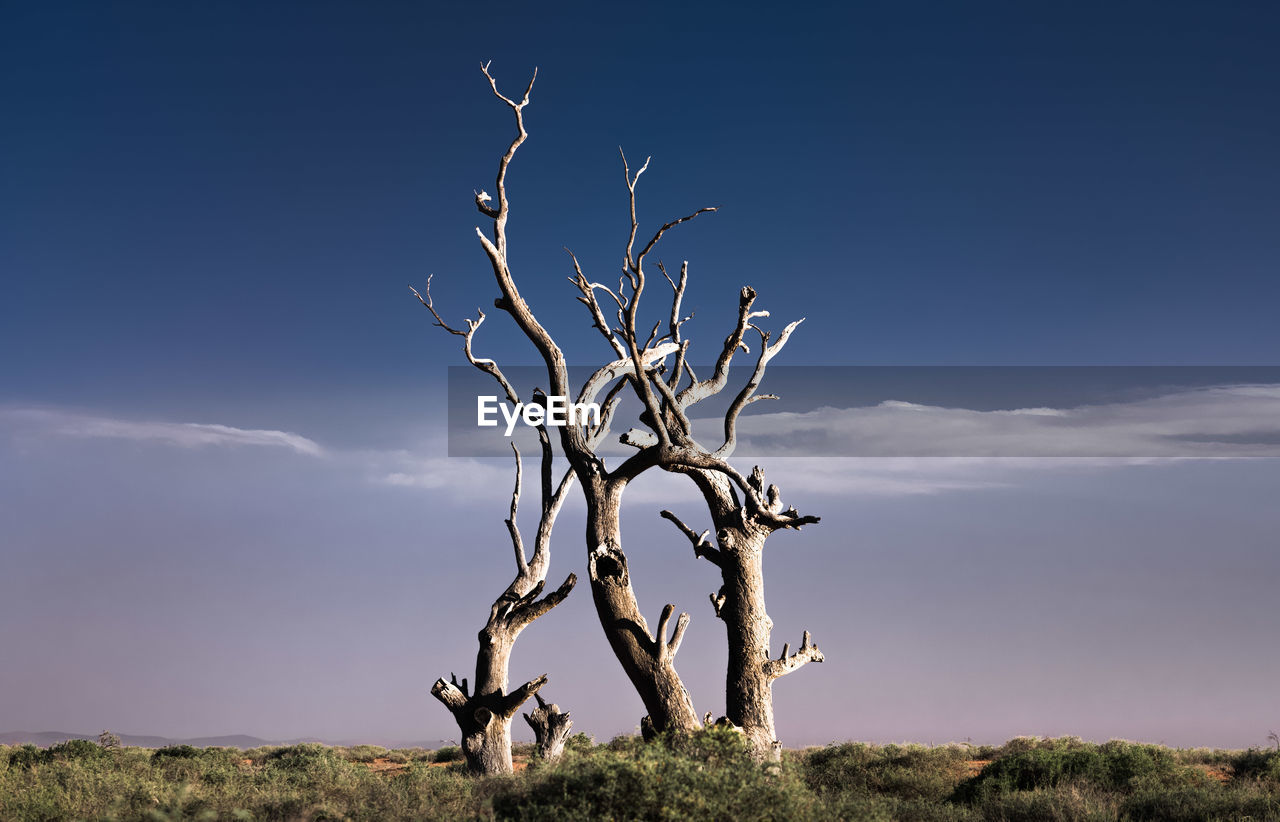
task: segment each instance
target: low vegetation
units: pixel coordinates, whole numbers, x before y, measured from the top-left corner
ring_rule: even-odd
[[[540,763],[529,745],[517,748],[517,760],[528,765],[511,777],[467,777],[458,750],[390,750],[374,746],[343,748],[309,744],[246,750],[179,745],[155,750],[104,746],[79,739],[46,748],[0,746],[0,820],[60,820],[524,820],[917,820],[921,822],[1158,820],[1198,822],[1217,820],[1280,820],[1280,750],[1181,750],[1117,741],[1094,745],[1077,739],[1015,739],[1000,747],[843,744],[786,753],[781,763],[757,765],[736,733],[712,730],[684,739],[649,745],[627,736],[599,746],[580,733],[569,741],[564,757],[554,764]]]

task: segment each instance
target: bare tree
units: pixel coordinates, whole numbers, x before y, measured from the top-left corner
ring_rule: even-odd
[[[739,504],[731,485],[719,474],[700,469],[689,472],[710,507],[711,519],[716,532],[717,548],[708,539],[709,531],[695,532],[668,510],[661,511],[692,541],[695,554],[719,567],[723,585],[710,597],[716,616],[725,622],[729,652],[726,676],[726,717],[742,729],[753,752],[760,758],[778,760],[781,750],[774,723],[772,691],[773,681],[811,661],[822,662],[825,658],[805,630],[799,650],[793,655],[785,643],[777,659],[770,656],[772,621],[765,609],[763,561],[765,539],[779,527],[750,513]],[[756,468],[750,479],[763,485],[763,472]],[[759,493],[776,496],[776,486],[770,493],[759,487]]]
[[[623,168],[629,199],[631,223],[617,289],[589,279],[572,251],[573,281],[593,323],[618,358],[597,370],[576,395],[579,403],[593,401],[604,392],[602,419],[596,426],[568,425],[559,428],[562,450],[583,489],[587,511],[588,568],[596,610],[611,646],[649,713],[641,723],[645,732],[688,732],[701,724],[673,663],[690,618],[682,612],[671,629],[674,605],[664,607],[655,632],[650,633],[631,586],[621,536],[621,501],[626,485],[650,467],[688,474],[702,491],[719,537],[718,549],[666,512],[694,542],[696,555],[706,557],[721,569],[724,586],[711,600],[727,627],[729,650],[727,701],[729,720],[742,727],[762,757],[778,752],[772,713],[772,683],[778,676],[823,656],[806,634],[799,653],[791,656],[787,645],[778,659],[770,658],[771,623],[764,606],[762,557],[765,538],[778,529],[795,529],[819,519],[783,508],[777,487],[766,487],[759,467],[746,477],[726,461],[736,445],[737,419],[746,405],[771,396],[755,394],[769,360],[780,351],[799,322],[788,325],[775,341],[753,321],[769,313],[751,310],[757,293],[745,287],[740,294],[738,318],[708,379],[698,379],[688,359],[689,342],[682,337],[681,304],[687,284],[687,262],[676,282],[659,262],[657,266],[673,289],[666,334],[658,335],[662,320],[643,338],[638,331],[639,306],[647,284],[646,261],[667,230],[716,209],[707,206],[661,226],[637,252],[636,184],[648,167],[648,159],[633,175],[624,155]],[[506,228],[510,206],[505,183],[508,165],[527,135],[522,115],[534,83],[532,79],[519,102],[503,95],[485,65],[482,69],[495,95],[514,113],[518,132],[499,162],[495,196],[480,191],[474,200],[480,213],[493,221],[492,237],[476,229],[501,293],[494,306],[509,313],[539,353],[546,367],[551,396],[571,397],[564,354],[520,293],[508,262]],[[724,441],[709,449],[696,442],[687,409],[725,390],[735,353],[750,350],[745,338],[750,330],[760,337],[760,347],[750,379],[735,396],[724,418]],[[608,432],[623,386],[629,384],[644,407],[638,418],[646,430],[630,429],[620,440],[638,450],[610,471],[596,449]],[[608,300],[616,325],[607,318],[600,294]]]
[[[595,426],[566,425],[559,428],[562,451],[582,487],[586,504],[588,569],[595,606],[609,643],[649,713],[641,725],[654,731],[690,732],[701,725],[690,697],[673,665],[689,619],[683,612],[671,626],[674,606],[668,604],[663,610],[655,631],[650,632],[631,585],[621,538],[621,498],[628,483],[648,465],[645,460],[630,461],[610,473],[595,449],[608,433],[624,382],[676,350],[673,344],[643,348],[614,346],[619,359],[598,369],[577,392],[577,403],[591,403],[604,393],[601,418]],[[548,395],[571,398],[568,370],[562,350],[538,320],[518,288],[508,261],[506,228],[510,205],[506,187],[506,169],[527,135],[522,116],[536,77],[536,71],[519,102],[500,93],[487,65],[482,69],[495,96],[506,104],[514,115],[518,132],[499,161],[494,196],[480,191],[474,201],[480,213],[492,220],[492,237],[476,229],[501,294],[493,305],[508,313],[539,353],[548,371]]]
[[[640,450],[614,473],[657,465],[666,470],[689,475],[703,494],[717,533],[718,549],[668,511],[661,512],[693,541],[695,553],[719,567],[724,585],[710,597],[717,616],[726,623],[729,657],[726,690],[726,716],[744,731],[756,755],[776,759],[780,754],[772,710],[772,683],[777,678],[823,656],[806,630],[798,653],[791,654],[787,643],[777,659],[770,659],[772,621],[765,610],[763,563],[764,540],[777,529],[797,529],[820,520],[783,507],[778,487],[764,485],[764,472],[758,465],[746,478],[725,462],[737,445],[737,420],[747,405],[777,396],[757,393],[768,364],[782,349],[802,320],[789,323],[775,339],[753,321],[770,315],[753,309],[757,294],[750,286],[740,291],[737,323],[726,339],[710,376],[699,380],[687,357],[690,341],[683,338],[682,327],[692,316],[682,316],[682,303],[688,281],[688,262],[682,264],[678,280],[671,277],[660,261],[656,265],[673,290],[665,335],[658,337],[661,320],[651,330],[643,348],[675,346],[673,369],[635,367],[631,381],[645,408],[640,418],[649,431],[628,431],[620,441]],[[631,229],[625,255],[625,281],[617,290],[589,281],[576,257],[572,257],[581,302],[590,310],[594,325],[616,351],[634,353],[641,348],[636,323],[638,305],[646,284],[645,260],[665,231],[714,208],[705,208],[663,225],[638,254],[632,253],[637,232],[636,185],[649,160],[633,176],[623,157],[624,173],[630,199]],[[749,330],[757,333],[759,348],[751,375],[733,399],[723,418],[723,442],[712,450],[696,441],[687,409],[727,388],[733,359],[737,351],[751,352],[746,340]],[[603,291],[617,306],[617,327],[610,328],[596,294]]]
[[[560,603],[576,585],[576,575],[571,573],[558,589],[539,599],[545,585],[550,558],[550,542],[554,523],[572,485],[574,475],[567,471],[553,489],[553,450],[545,426],[538,428],[542,448],[541,475],[541,509],[532,558],[527,558],[517,517],[522,481],[522,461],[518,448],[512,443],[515,460],[515,483],[506,524],[514,550],[517,576],[493,604],[484,628],[480,631],[474,691],[468,693],[467,680],[451,674],[450,681],[436,680],[431,693],[453,713],[462,734],[462,749],[470,771],[480,774],[512,773],[510,724],[518,709],[548,681],[545,674],[508,693],[510,655],[517,637],[525,627]],[[465,330],[447,325],[432,305],[429,280],[426,297],[411,289],[436,320],[436,325],[464,339],[463,352],[470,364],[492,375],[502,386],[510,403],[518,402],[514,388],[493,360],[475,357],[472,348],[474,334],[485,318],[482,311],[476,320],[467,319]]]
[[[779,353],[802,320],[789,323],[775,340],[754,321],[770,314],[753,310],[757,294],[750,286],[740,290],[737,323],[726,339],[710,377],[700,381],[686,362],[690,342],[683,337],[682,301],[688,282],[687,261],[674,280],[659,262],[659,269],[673,290],[666,338],[680,346],[675,369],[666,379],[650,378],[663,397],[659,418],[683,451],[663,467],[689,475],[700,491],[709,509],[717,545],[708,540],[709,530],[698,533],[667,509],[660,513],[692,541],[695,556],[708,560],[720,570],[723,584],[711,600],[716,616],[725,622],[729,652],[726,679],[726,718],[742,728],[754,753],[763,758],[777,759],[782,748],[775,731],[772,704],[772,681],[810,662],[825,659],[806,631],[796,655],[785,643],[778,658],[770,658],[772,622],[766,611],[764,594],[763,549],[768,536],[780,529],[797,529],[820,520],[816,516],[801,516],[793,507],[784,508],[777,485],[765,486],[764,471],[757,465],[745,480],[723,463],[736,449],[738,417],[749,404],[777,396],[757,393],[769,362]],[[751,354],[745,337],[753,330],[758,340],[758,352],[748,380],[735,395],[723,418],[723,441],[712,451],[693,438],[688,408],[726,389],[733,358],[738,351]],[[623,442],[650,441],[635,434]],[[686,374],[690,384],[679,387]]]
[[[659,460],[665,470],[687,474],[698,487],[708,507],[716,537],[716,546],[707,538],[711,531],[697,532],[668,510],[660,512],[691,540],[695,554],[720,568],[723,584],[711,600],[716,615],[725,623],[727,635],[726,717],[742,729],[757,757],[776,759],[780,753],[772,710],[772,683],[777,678],[823,656],[806,631],[797,654],[790,654],[790,644],[785,644],[778,659],[770,658],[772,621],[765,610],[763,551],[768,536],[779,529],[797,529],[820,520],[816,516],[802,516],[793,508],[784,508],[778,487],[764,484],[764,472],[758,465],[745,479],[725,462],[737,445],[737,420],[747,405],[776,396],[756,393],[768,364],[781,350],[801,320],[787,325],[776,340],[753,321],[769,316],[767,311],[753,311],[757,293],[748,286],[740,291],[737,323],[726,339],[710,377],[699,380],[686,359],[690,343],[683,336],[682,300],[688,283],[688,266],[685,262],[676,281],[659,262],[658,266],[673,291],[666,338],[679,346],[674,369],[667,375],[652,373],[647,376],[662,400],[647,406],[646,418],[652,432],[629,432],[622,440],[643,450],[658,447],[664,435],[673,445]],[[758,350],[750,377],[734,397],[723,418],[723,441],[711,450],[694,439],[688,408],[725,390],[734,356],[739,351],[751,354],[745,337],[753,330],[758,338]],[[634,334],[634,327],[623,327],[623,335]],[[634,203],[634,181],[629,186]]]

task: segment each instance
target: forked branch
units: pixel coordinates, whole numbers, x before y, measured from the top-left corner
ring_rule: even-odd
[[[766,671],[770,677],[775,679],[791,672],[810,662],[824,662],[824,656],[815,644],[812,644],[810,632],[804,631],[801,648],[794,655],[789,655],[790,645],[785,643],[779,659],[766,661]]]
[[[667,632],[670,620],[675,610],[675,606],[667,603],[662,612],[653,639],[656,651],[655,655],[659,662],[668,662],[674,658],[679,648],[690,620],[688,613],[682,612],[677,619],[675,627],[668,641]]]
[[[692,543],[695,556],[704,558],[718,566],[723,567],[721,551],[712,545],[708,538],[710,530],[705,530],[700,534],[695,531],[678,518],[673,512],[664,509],[659,513],[662,517],[672,522]]]

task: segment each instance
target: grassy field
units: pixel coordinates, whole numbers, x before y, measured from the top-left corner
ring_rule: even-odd
[[[1280,820],[1280,751],[1179,750],[1124,742],[1086,743],[1076,739],[1015,739],[999,747],[842,744],[787,753],[781,766],[755,766],[733,733],[710,731],[676,743],[645,745],[628,736],[597,746],[579,734],[561,762],[549,766],[518,749],[522,770],[510,777],[474,779],[462,773],[457,749],[391,751],[370,746],[339,748],[312,745],[242,750],[225,748],[105,749],[91,742],[75,741],[48,748],[0,746],[0,820],[454,820],[477,819],[556,820],[1028,820]]]

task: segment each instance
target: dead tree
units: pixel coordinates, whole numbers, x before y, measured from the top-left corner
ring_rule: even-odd
[[[479,774],[512,773],[510,728],[512,719],[522,705],[548,681],[546,673],[509,692],[509,659],[516,639],[525,627],[560,603],[576,585],[576,575],[570,574],[558,589],[539,599],[544,587],[548,557],[548,541],[539,541],[532,559],[526,559],[515,519],[520,491],[521,461],[516,450],[516,482],[507,523],[515,549],[517,572],[515,579],[494,603],[484,627],[479,633],[479,648],[476,665],[474,692],[468,692],[466,677],[459,682],[452,673],[449,682],[438,679],[430,691],[454,714],[462,736],[462,749],[470,771]],[[563,494],[552,510],[552,518],[563,501]]]
[[[618,359],[598,369],[576,393],[578,403],[591,403],[603,394],[601,418],[596,426],[566,425],[559,428],[561,449],[583,489],[587,518],[588,571],[595,606],[608,640],[649,714],[643,723],[657,731],[689,732],[701,726],[693,703],[674,667],[674,660],[690,618],[682,612],[672,626],[673,605],[664,607],[655,631],[651,632],[638,604],[630,579],[621,537],[621,501],[626,485],[653,462],[646,459],[631,460],[610,472],[595,450],[608,432],[624,384],[676,350],[674,344],[627,348],[614,344]],[[490,264],[500,294],[493,305],[508,313],[539,353],[547,369],[548,396],[573,397],[564,352],[537,319],[519,289],[508,262],[506,227],[510,206],[505,177],[513,156],[527,137],[523,116],[537,71],[519,102],[500,93],[487,65],[482,70],[495,96],[510,108],[518,131],[499,161],[494,195],[478,192],[474,203],[481,214],[492,221],[492,236],[475,229]]]
[[[729,655],[726,683],[726,716],[742,729],[756,755],[776,759],[780,754],[772,710],[772,683],[777,678],[823,656],[806,631],[797,654],[786,644],[777,660],[770,657],[772,621],[765,610],[763,563],[764,540],[777,529],[797,529],[820,520],[783,506],[777,486],[765,487],[763,470],[758,466],[745,478],[726,462],[736,447],[738,417],[749,404],[776,396],[757,393],[768,364],[782,349],[802,320],[788,324],[776,339],[753,321],[770,315],[753,309],[757,294],[750,286],[741,289],[736,326],[726,339],[709,378],[699,380],[688,360],[689,341],[683,338],[682,326],[692,317],[682,316],[682,303],[688,280],[688,263],[683,263],[677,282],[659,261],[656,265],[673,290],[666,335],[656,337],[662,320],[650,332],[642,348],[675,346],[672,369],[635,367],[631,382],[644,407],[640,420],[650,430],[626,432],[620,441],[640,450],[617,471],[655,464],[666,470],[690,475],[706,500],[720,547],[716,548],[669,511],[662,511],[694,544],[695,553],[719,567],[724,585],[710,597],[717,616],[725,622]],[[638,304],[647,282],[643,262],[661,236],[674,226],[712,209],[703,209],[663,226],[637,256],[632,253],[637,229],[635,187],[649,160],[632,176],[623,157],[624,172],[629,194],[632,226],[625,257],[625,276],[631,286],[628,294],[588,280],[574,256],[575,283],[598,329],[615,350],[634,352],[641,348],[636,323]],[[750,351],[746,336],[754,330],[759,346],[751,376],[734,397],[723,419],[723,441],[712,450],[696,441],[687,409],[725,390],[735,353]],[[600,290],[617,303],[617,326],[610,329],[596,294]]]
[[[569,712],[561,712],[556,704],[546,702],[540,694],[535,694],[539,707],[532,712],[523,714],[526,721],[534,731],[536,744],[541,758],[545,761],[555,761],[562,755],[566,741],[573,725]]]
[[[784,645],[778,658],[770,658],[772,622],[765,609],[763,559],[765,540],[778,527],[753,515],[740,506],[731,486],[717,473],[697,469],[688,472],[709,505],[712,523],[716,531],[716,546],[708,540],[709,530],[699,534],[679,520],[671,511],[663,510],[662,516],[672,521],[693,543],[695,556],[706,559],[719,568],[723,582],[718,592],[709,596],[715,613],[725,624],[729,651],[726,675],[726,717],[741,728],[755,756],[776,761],[782,752],[774,721],[772,698],[773,681],[811,661],[822,662],[825,658],[805,630],[799,650],[791,655],[789,643]],[[762,471],[757,467],[750,478],[763,480]]]
[[[541,509],[532,558],[527,558],[517,517],[522,481],[522,461],[518,448],[512,443],[515,459],[515,482],[506,524],[515,553],[516,577],[491,607],[489,618],[480,632],[474,691],[468,693],[467,678],[438,679],[430,691],[454,714],[462,736],[462,749],[470,771],[479,774],[512,773],[510,725],[519,708],[533,695],[543,704],[538,692],[548,679],[545,674],[509,692],[509,659],[516,639],[525,627],[560,603],[576,585],[576,575],[571,573],[557,590],[540,599],[548,572],[552,529],[573,482],[573,474],[567,471],[553,489],[553,450],[544,425],[538,430],[542,453],[540,476]],[[467,319],[465,331],[446,324],[432,305],[429,282],[425,298],[414,289],[414,293],[435,318],[437,326],[464,339],[463,352],[469,363],[491,375],[501,384],[509,402],[517,402],[516,391],[493,360],[475,357],[472,348],[473,336],[485,317],[482,311],[476,320]]]
[[[742,290],[737,321],[708,379],[698,379],[688,359],[689,342],[682,337],[681,303],[687,283],[687,264],[682,267],[678,284],[657,264],[674,291],[666,334],[659,336],[660,320],[644,338],[638,331],[639,307],[647,282],[646,261],[667,230],[716,209],[706,207],[665,224],[637,252],[636,186],[649,161],[633,174],[623,157],[624,177],[629,194],[631,225],[617,289],[589,279],[570,251],[580,301],[618,359],[597,370],[577,394],[577,403],[590,402],[604,394],[602,419],[596,427],[566,425],[559,429],[562,449],[582,487],[587,509],[588,568],[596,610],[611,646],[649,712],[641,724],[646,733],[695,730],[701,723],[674,667],[674,657],[689,622],[688,614],[681,613],[671,631],[672,605],[665,606],[655,632],[649,632],[631,587],[621,537],[621,501],[626,485],[650,467],[688,474],[702,491],[718,533],[724,535],[718,549],[698,537],[694,551],[720,566],[725,586],[711,598],[727,627],[730,659],[727,700],[730,720],[742,727],[761,756],[778,750],[772,717],[771,684],[775,678],[823,655],[806,638],[799,653],[770,659],[771,622],[763,606],[762,543],[774,530],[796,528],[818,520],[782,506],[776,486],[765,489],[760,468],[745,476],[726,461],[736,443],[736,420],[747,405],[770,396],[755,394],[769,360],[780,351],[799,322],[787,326],[775,341],[753,321],[769,314],[751,309],[757,294],[749,287]],[[499,162],[495,196],[480,191],[474,201],[479,212],[493,221],[492,237],[476,228],[500,292],[494,306],[509,313],[546,365],[550,395],[571,397],[564,354],[521,295],[508,263],[506,229],[510,206],[505,177],[512,157],[527,137],[523,116],[534,81],[518,102],[501,94],[486,65],[483,71],[495,95],[514,113],[518,133]],[[749,347],[745,339],[750,330],[761,338],[752,378],[737,394],[724,420],[724,442],[712,450],[696,442],[687,412],[692,405],[725,390],[734,354]],[[629,385],[644,407],[639,419],[646,430],[631,429],[620,438],[638,451],[610,471],[595,449],[608,433],[622,387]],[[608,319],[599,295],[606,296],[617,325]]]

